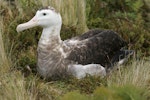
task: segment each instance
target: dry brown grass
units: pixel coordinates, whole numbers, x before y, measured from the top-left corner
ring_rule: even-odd
[[[150,62],[148,61],[141,60],[137,61],[133,61],[130,65],[124,66],[125,67],[127,68],[122,68],[115,72],[109,77],[107,82],[108,84],[108,86],[116,85],[119,86],[131,85],[136,86],[141,88],[145,88],[147,91],[147,93],[150,93]]]

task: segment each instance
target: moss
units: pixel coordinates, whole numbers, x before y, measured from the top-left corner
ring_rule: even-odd
[[[80,94],[80,93],[76,91],[72,92],[70,92],[64,95],[60,100],[146,100],[146,96],[145,98],[143,94],[142,96],[142,92],[144,92],[140,89],[133,86],[128,85],[126,86],[120,87],[116,86],[112,87],[99,87],[95,90],[93,94],[91,95]]]

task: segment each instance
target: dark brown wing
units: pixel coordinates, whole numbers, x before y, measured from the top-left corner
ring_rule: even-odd
[[[72,38],[74,39],[81,40],[79,41],[90,38],[104,31],[105,30],[96,29],[92,29],[94,30],[88,30],[90,31],[86,32],[79,36]]]
[[[112,31],[104,30],[106,31],[96,31],[96,33],[89,33],[94,35],[90,35],[90,38],[87,33],[83,35],[80,36],[78,40],[82,40],[77,44],[79,45],[73,48],[75,49],[73,49],[68,57],[68,59],[76,62],[79,64],[83,64],[84,65],[93,63],[94,64],[101,64],[102,66],[106,66],[110,65],[111,58],[115,55],[116,52],[120,50],[120,49],[126,45],[126,42],[116,33]]]

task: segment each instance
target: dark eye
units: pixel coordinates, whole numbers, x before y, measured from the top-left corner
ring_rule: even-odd
[[[48,14],[44,13],[43,12],[43,16],[46,16]]]

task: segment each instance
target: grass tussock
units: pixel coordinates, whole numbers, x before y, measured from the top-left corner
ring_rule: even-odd
[[[10,67],[9,67],[11,63],[10,60],[7,55],[4,48],[3,37],[2,38],[3,28],[3,22],[4,21],[0,20],[0,28],[1,26],[0,31],[0,68],[1,68],[0,72],[3,73],[8,71]]]
[[[42,1],[28,0],[16,0],[12,2],[8,2],[1,0],[0,3],[0,44],[0,100],[47,100],[55,99],[68,100],[72,99],[77,100],[97,100],[106,98],[112,100],[145,100],[150,98],[150,69],[150,62],[144,60],[134,61],[126,65],[121,68],[105,78],[101,79],[98,77],[87,77],[81,80],[71,78],[53,81],[46,81],[37,76],[35,68],[36,64],[36,54],[37,42],[40,36],[40,28],[35,28],[32,30],[28,30],[19,35],[16,31],[16,26],[20,23],[27,21],[34,15],[36,10],[43,6],[51,5],[57,9],[62,14],[63,18],[62,36],[64,40],[65,38],[71,37],[88,29],[87,26],[90,28],[94,28],[94,27],[106,29],[113,29],[120,33],[129,43],[129,49],[135,49],[138,53],[143,54],[147,56],[149,48],[148,49],[149,42],[148,35],[149,31],[146,21],[147,15],[143,15],[143,10],[146,12],[143,8],[143,3],[141,3],[141,0],[136,0],[126,1],[125,3],[114,1],[103,0],[103,2],[96,0],[92,1],[88,0],[74,0],[76,1],[68,0],[54,0],[46,0]],[[31,72],[26,68],[27,64],[31,68]]]
[[[123,66],[127,68],[122,68],[117,71],[118,72],[113,73],[109,79],[108,77],[108,84],[111,85],[115,84],[121,86],[128,84],[131,84],[135,86],[142,87],[146,88],[148,86],[150,89],[149,85],[150,77],[150,72],[149,67],[150,69],[150,63],[147,61],[143,61],[144,60],[140,61],[133,61],[131,65]],[[116,77],[117,75],[117,79]]]

